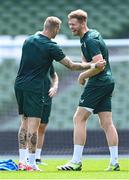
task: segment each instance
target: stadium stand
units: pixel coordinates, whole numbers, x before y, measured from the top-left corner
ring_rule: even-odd
[[[51,0],[33,0],[29,1],[25,0],[20,1],[18,0],[1,0],[0,11],[1,18],[0,19],[0,35],[11,35],[12,37],[18,35],[27,35],[35,33],[38,30],[42,29],[43,20],[48,16],[57,16],[61,18],[63,22],[63,25],[61,29],[61,34],[65,34],[69,38],[73,38],[67,24],[67,14],[72,10],[80,8],[86,10],[89,15],[89,19],[88,24],[90,28],[94,28],[100,31],[104,38],[128,38],[129,32],[129,0],[122,1],[120,0],[110,0],[106,1],[100,0],[94,1],[96,0],[54,0],[53,5]],[[53,100],[52,112],[46,137],[46,141],[44,153],[48,154],[55,153],[59,154],[72,152],[72,135],[73,123],[72,121],[73,115],[78,104],[79,98],[83,88],[77,84],[78,73],[70,72],[56,64],[57,72],[59,74],[60,80],[58,94]],[[16,101],[14,95],[13,86],[17,70],[17,65],[15,60],[6,59],[0,62],[0,121],[1,126],[0,131],[0,141],[3,143],[0,148],[0,154],[7,153],[17,153],[18,147],[16,138],[20,120],[18,115]],[[125,139],[128,139],[129,135],[128,131],[129,127],[128,123],[129,115],[128,106],[129,108],[129,100],[127,100],[129,92],[129,87],[127,83],[129,79],[129,73],[127,73],[129,69],[129,62],[127,58],[126,61],[111,63],[112,70],[116,83],[115,91],[113,95],[113,118],[117,128],[120,132],[120,147],[122,151],[128,153],[128,145]],[[107,146],[105,139],[101,139],[102,132],[97,132],[99,125],[97,116],[91,116],[88,122],[88,130],[92,133],[89,134],[88,147],[91,142],[92,149],[88,150],[91,153],[96,153],[96,148],[93,147],[96,145],[99,153]],[[71,54],[69,46],[66,50],[66,54]],[[74,51],[74,57],[76,57],[78,47],[72,51]],[[117,53],[116,49],[110,53]],[[20,42],[20,39],[16,40]],[[8,54],[8,55],[10,59],[10,54]],[[106,148],[106,154],[108,151]]]
[[[52,129],[60,128],[61,129],[72,129],[73,125],[72,118],[73,120],[73,115],[78,104],[79,99],[80,95],[83,90],[84,87],[79,86],[76,81],[78,73],[74,73],[73,77],[71,72],[70,78],[66,77],[68,81],[64,83],[63,84],[62,80],[59,86],[64,86],[65,83],[66,88],[64,89],[60,87],[58,96],[56,96],[53,100],[53,108],[51,116],[51,123],[49,124],[49,128]],[[128,120],[129,116],[129,112],[125,111],[129,106],[129,101],[126,100],[129,91],[129,87],[127,87],[127,82],[129,78],[129,76],[127,72],[129,68],[129,63],[127,62],[121,62],[119,63],[111,63],[112,70],[113,74],[116,84],[115,90],[113,96],[113,106],[112,104],[113,110],[113,116],[114,122],[116,125],[118,129],[124,129],[125,127],[128,128],[126,124]],[[88,128],[91,129],[99,129],[98,117],[96,116],[91,116],[88,122]],[[67,86],[67,82],[68,84],[68,89]],[[119,105],[122,104],[122,107]],[[123,79],[124,76],[124,81]],[[67,94],[67,99],[66,97]]]
[[[57,96],[53,98],[53,102],[52,111],[50,119],[49,129],[73,129],[73,123],[72,121],[74,113],[78,104],[79,98],[84,87],[81,87],[77,82],[78,72],[71,72],[57,63],[55,63],[56,69],[60,79],[58,94]],[[13,126],[10,126],[11,130],[17,130],[18,126],[18,121],[17,106],[15,100],[13,86],[17,70],[17,64],[15,64],[15,61],[5,60],[0,66],[0,70],[1,74],[0,79],[0,115],[1,129],[2,131],[6,130],[8,125],[8,121],[13,120],[14,123]],[[129,88],[126,83],[127,83],[129,78],[129,74],[127,74],[129,67],[129,62],[120,62],[118,63],[111,63],[112,70],[113,74],[116,84],[115,91],[113,95],[113,116],[114,122],[118,129],[128,128],[127,123],[129,116],[129,111],[125,111],[129,106],[129,101],[127,101],[128,94]],[[99,129],[98,116],[91,116],[88,122],[88,128],[92,130],[93,129]],[[7,118],[10,113],[10,119]],[[3,124],[3,118],[6,119]],[[119,105],[122,104],[122,107]],[[10,69],[7,68],[10,67]],[[7,126],[4,125],[7,124]]]
[[[60,17],[63,21],[63,25],[61,31],[62,34],[66,34],[71,39],[71,34],[68,28],[67,23],[67,14],[72,10],[76,9],[81,8],[87,11],[89,15],[89,27],[98,29],[102,34],[104,38],[110,38],[125,37],[128,35],[129,25],[128,16],[129,18],[129,13],[128,9],[129,5],[129,0],[125,0],[124,3],[120,0],[115,1],[109,0],[108,2],[104,2],[101,0],[94,1],[86,0],[88,1],[82,0],[70,0],[72,1],[65,0],[61,1],[59,0],[55,0],[53,5],[51,5],[51,0],[43,1],[38,0],[36,1],[33,0],[29,1],[24,0],[20,1],[16,0],[11,1],[7,0],[5,1],[1,1],[0,12],[1,16],[0,23],[0,35],[6,35],[33,34],[38,30],[42,28],[42,24],[44,19],[48,16],[56,16]],[[126,33],[124,27],[126,27]]]
[[[17,70],[17,66],[14,62],[13,60],[6,60],[1,63],[0,66],[0,70],[1,74],[0,79],[0,122],[2,123],[1,129],[1,130],[5,130],[2,127],[2,126],[4,127],[4,125],[7,130],[8,128],[8,122],[10,122],[10,120],[14,118],[14,115],[13,117],[16,108],[13,107],[15,107],[14,102],[15,102],[13,86],[12,85],[14,84],[14,80],[16,75]],[[15,117],[16,116],[16,113],[15,113]]]

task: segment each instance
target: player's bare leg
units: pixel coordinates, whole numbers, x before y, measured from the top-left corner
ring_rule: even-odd
[[[37,164],[41,164],[46,165],[46,163],[42,162],[41,159],[41,153],[44,142],[45,134],[47,126],[48,125],[44,123],[40,123],[40,125],[38,129],[38,139],[36,153],[36,162]]]
[[[86,140],[86,122],[91,113],[88,111],[83,107],[78,107],[76,111],[73,119],[74,125],[74,144],[83,145],[85,144]]]
[[[86,127],[86,123],[91,113],[84,108],[82,107],[78,107],[76,111],[73,119],[74,123],[74,151],[73,156],[71,162],[76,163],[82,162],[81,161],[82,155],[84,146],[86,142],[86,132],[87,134]]]
[[[86,109],[82,107],[78,107],[74,116],[74,151],[72,159],[70,162],[62,166],[57,167],[59,171],[60,170],[72,170],[76,171],[77,170],[81,170],[82,164],[81,162],[83,150],[86,140],[86,122],[91,113],[92,112],[87,111]]]
[[[28,144],[28,152],[29,150],[28,157],[28,162],[29,168],[26,169],[29,170],[33,170],[29,167],[31,167],[35,170],[39,170],[35,163],[35,155],[37,144],[38,130],[40,123],[41,119],[39,118],[28,118],[28,130],[27,134]]]
[[[110,166],[114,166],[115,167],[114,170],[120,170],[118,162],[118,135],[115,127],[112,120],[112,112],[101,112],[98,114],[100,119],[100,124],[101,126],[104,130],[108,144],[110,152]],[[111,167],[110,167],[106,170],[110,169],[109,170],[113,168]]]
[[[28,122],[27,118],[22,115],[21,124],[20,128],[19,129],[18,135],[19,147],[19,163],[18,167],[19,165],[19,170],[25,170],[26,168],[25,163],[26,165],[26,154],[27,140],[27,134]]]

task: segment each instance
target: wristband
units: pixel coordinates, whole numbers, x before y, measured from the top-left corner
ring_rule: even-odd
[[[91,69],[95,69],[96,68],[96,64],[95,63],[91,63],[90,66]]]

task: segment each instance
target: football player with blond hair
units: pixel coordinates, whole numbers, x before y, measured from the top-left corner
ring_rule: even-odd
[[[118,172],[120,169],[118,162],[118,135],[115,127],[112,120],[112,114],[111,101],[112,93],[114,89],[114,84],[115,84],[113,79],[109,62],[109,58],[108,51],[107,47],[101,35],[98,31],[93,29],[89,29],[87,25],[87,17],[88,19],[87,12],[80,9],[70,12],[68,18],[68,23],[73,35],[80,37],[82,56],[82,61],[86,63],[90,63],[97,62],[101,60],[105,59],[106,63],[105,67],[101,69],[94,68],[95,65],[93,64],[91,69],[80,73],[78,80],[81,85],[84,85],[87,78],[89,79],[85,87],[80,99],[79,104],[76,111],[73,119],[74,121],[74,149],[73,156],[70,162],[64,165],[58,167],[59,170],[81,170],[82,166],[82,155],[85,143],[86,143],[86,136],[87,132],[86,130],[86,126],[88,119],[91,114],[98,114],[99,118],[100,125],[103,129],[105,133],[107,140],[109,148],[110,154],[110,161],[107,171],[113,170]]]

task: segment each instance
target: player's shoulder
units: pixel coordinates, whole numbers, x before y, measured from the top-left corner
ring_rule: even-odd
[[[29,35],[26,39],[26,40],[30,40],[34,38],[35,36],[35,34],[31,35]]]
[[[56,49],[60,49],[61,48],[59,44],[54,41],[51,40],[50,43],[50,47]]]
[[[30,35],[25,39],[24,43],[28,43],[32,41],[33,41],[34,37],[34,35]]]
[[[100,33],[95,29],[90,29],[87,36],[85,41],[87,42],[85,43],[89,43],[87,44],[92,43],[99,39]]]
[[[89,35],[88,33],[89,37],[95,36],[99,36],[97,35],[101,33],[96,29],[90,29],[89,31]]]
[[[90,40],[91,40],[99,36],[100,35],[99,31],[98,31],[95,29],[90,29],[88,33],[87,39]]]

